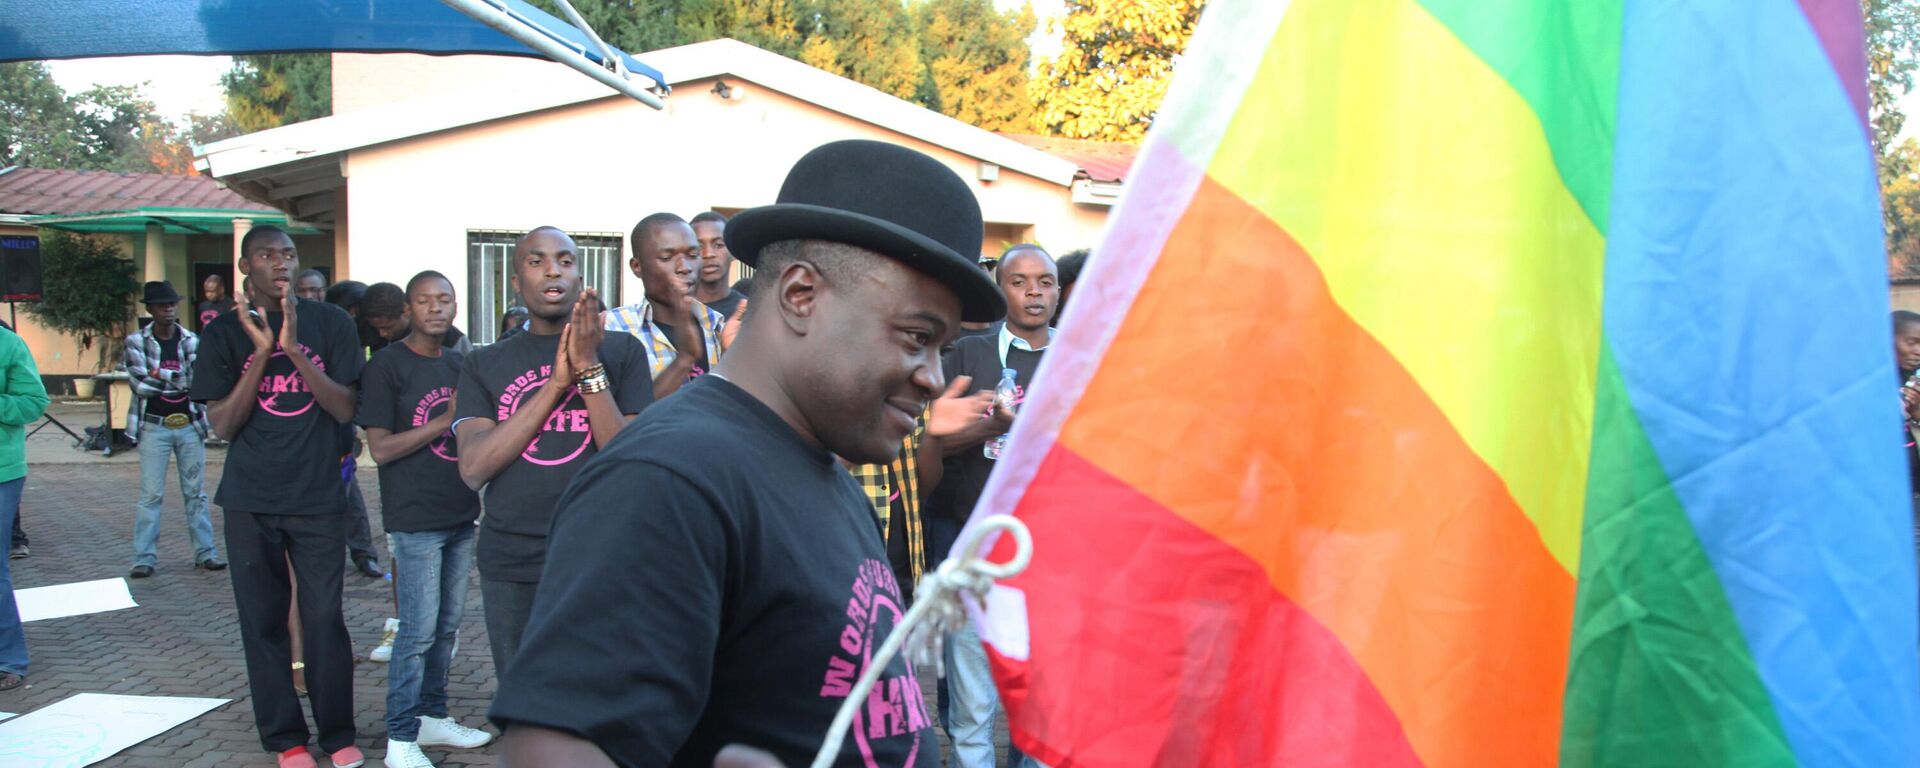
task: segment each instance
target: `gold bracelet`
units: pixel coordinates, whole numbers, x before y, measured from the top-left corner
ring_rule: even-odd
[[[599,363],[591,367],[582,371],[575,376],[575,383],[581,383],[588,379],[598,376],[604,376],[606,370],[604,363]]]
[[[592,394],[607,391],[611,385],[607,376],[602,371],[579,381],[578,386],[579,391],[584,394]]]

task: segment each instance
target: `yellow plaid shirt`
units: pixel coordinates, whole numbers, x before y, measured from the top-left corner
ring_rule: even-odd
[[[853,466],[849,471],[865,492],[872,504],[884,542],[890,536],[893,500],[897,494],[905,514],[904,524],[912,583],[900,586],[910,595],[926,571],[925,539],[922,525],[917,453],[925,430],[926,418],[924,413],[912,433],[904,439],[901,453],[892,463]]]
[[[606,310],[603,314],[606,330],[629,333],[641,341],[652,376],[657,378],[675,358],[677,354],[669,338],[653,323],[651,303],[643,296],[638,303]],[[726,319],[718,312],[702,305],[698,305],[705,313],[707,321],[702,326],[709,364],[717,363],[723,350],[719,340]]]

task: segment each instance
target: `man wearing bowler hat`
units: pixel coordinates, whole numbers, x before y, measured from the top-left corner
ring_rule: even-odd
[[[124,340],[125,365],[135,393],[129,408],[127,436],[138,444],[141,466],[141,494],[136,507],[132,579],[154,576],[158,562],[157,543],[169,457],[174,461],[194,549],[193,566],[214,572],[227,568],[216,547],[203,480],[208,429],[204,405],[188,398],[199,338],[178,322],[178,304],[183,300],[169,281],[146,282],[142,298],[152,322]]]
[[[509,765],[711,766],[725,744],[750,744],[793,766],[810,762],[839,706],[906,610],[868,500],[836,457],[857,465],[891,461],[925,407],[946,388],[938,352],[965,320],[989,321],[1005,314],[1004,298],[973,261],[982,240],[980,208],[968,184],[937,161],[912,150],[872,141],[841,141],[814,149],[793,166],[775,204],[739,213],[724,232],[731,252],[758,270],[742,329],[716,369],[645,412],[577,475],[555,511],[547,563],[520,652],[502,682],[490,716],[505,729],[502,751]],[[933,766],[940,762],[922,687],[909,666],[897,657],[882,670],[835,762],[842,766]]]

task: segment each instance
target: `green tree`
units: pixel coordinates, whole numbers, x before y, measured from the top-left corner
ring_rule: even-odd
[[[44,64],[37,62],[0,63],[0,166],[15,165],[48,168],[134,172],[155,170],[148,153],[149,145],[172,135],[172,128],[156,115],[152,105],[136,86],[95,87],[76,95],[67,95],[52,78]]]
[[[1910,0],[1862,0],[1869,63],[1868,76],[1871,128],[1879,166],[1887,253],[1890,270],[1896,275],[1920,274],[1920,148],[1911,137],[1904,142],[1898,141],[1906,119],[1897,101],[1913,89],[1916,68],[1920,66],[1920,9]]]
[[[225,90],[228,118],[243,132],[252,132],[331,115],[331,57],[325,53],[237,55],[233,68],[220,79]]]
[[[1890,272],[1897,276],[1920,276],[1920,141],[1910,137],[1896,146],[1883,169],[1882,179],[1883,209],[1887,232],[1887,247]]]
[[[919,103],[977,127],[998,131],[1027,131],[1033,107],[1027,96],[1030,52],[1026,39],[1033,33],[1037,20],[1029,4],[1005,14],[996,9],[992,0],[929,0],[916,7],[920,37],[920,52],[928,73]]]
[[[1064,41],[1061,55],[1043,62],[1030,90],[1035,108],[1033,127],[1037,132],[1073,138],[1138,142],[1151,123],[1172,78],[1175,60],[1190,39],[1206,0],[1066,0],[1066,14],[1059,22]]]
[[[46,328],[80,336],[82,349],[97,349],[96,370],[104,370],[118,355],[118,342],[131,316],[132,293],[141,286],[135,277],[136,266],[107,240],[42,228],[40,232],[43,272],[43,301],[26,304],[23,308]]]
[[[857,81],[902,99],[912,99],[921,92],[927,69],[921,58],[913,15],[900,0],[812,0],[810,12],[812,23],[801,49],[800,59],[807,64]]]

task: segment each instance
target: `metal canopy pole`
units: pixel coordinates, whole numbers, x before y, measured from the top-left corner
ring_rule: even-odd
[[[583,51],[570,43],[559,40],[539,27],[487,0],[441,0],[444,4],[497,30],[555,61],[570,67],[616,90],[656,109],[664,109],[665,105],[661,98],[632,79],[624,64],[584,23],[567,3],[561,5],[587,38],[600,48],[608,62],[605,66],[589,59]],[[665,83],[657,83],[658,88],[666,88]]]

